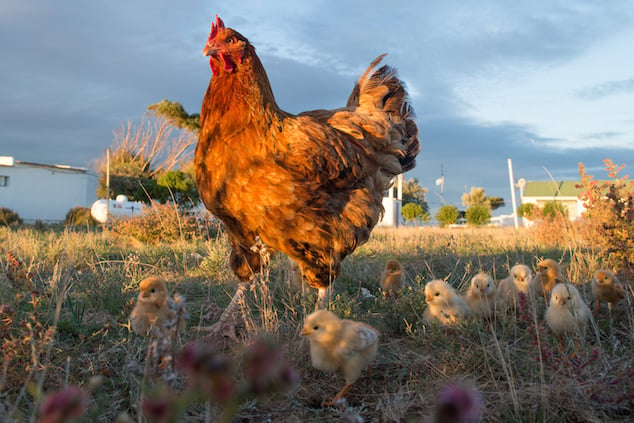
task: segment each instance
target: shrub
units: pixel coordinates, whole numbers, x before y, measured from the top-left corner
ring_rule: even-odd
[[[78,206],[69,210],[66,214],[64,224],[69,225],[92,227],[96,226],[97,222],[92,217],[90,209],[86,207]]]
[[[5,226],[18,225],[23,223],[22,219],[21,219],[17,213],[10,209],[6,208],[0,208],[0,225]]]
[[[460,214],[459,210],[455,206],[451,205],[443,205],[438,211],[435,215],[436,220],[439,222],[441,227],[444,227],[450,224],[455,224],[457,221]]]
[[[180,211],[177,206],[161,204],[154,202],[143,214],[135,216],[113,219],[110,226],[112,231],[117,234],[125,236],[129,236],[144,243],[173,242],[180,239],[189,240],[202,237],[202,235],[199,224],[196,218],[188,215]]]
[[[474,205],[466,209],[466,220],[468,225],[473,226],[481,226],[485,224],[490,220],[491,216],[490,210],[487,206],[483,205]]]
[[[586,190],[579,196],[584,202],[586,210],[583,215],[586,235],[591,241],[593,245],[598,245],[601,249],[602,254],[617,271],[625,271],[631,276],[634,271],[634,181],[628,179],[628,175],[619,178],[619,173],[624,166],[618,166],[606,158],[604,164],[611,181],[601,182],[594,180],[592,176],[586,174],[584,165],[579,163],[581,179],[581,187]]]
[[[535,220],[539,213],[539,208],[535,204],[531,203],[523,203],[518,207],[517,212],[518,216],[525,218],[529,220]]]
[[[545,219],[549,219],[566,218],[568,215],[568,211],[566,207],[560,202],[556,201],[547,201],[542,209],[542,214]]]

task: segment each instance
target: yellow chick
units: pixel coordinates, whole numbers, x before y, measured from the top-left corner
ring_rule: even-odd
[[[563,350],[563,344],[562,337],[565,335],[577,335],[583,340],[585,336],[587,325],[590,318],[590,311],[577,289],[574,285],[567,283],[561,283],[554,286],[551,294],[550,303],[545,313],[544,319],[555,335],[559,338],[560,350]]]
[[[164,280],[160,278],[151,276],[141,281],[139,285],[139,293],[136,304],[130,316],[130,324],[133,331],[137,334],[145,337],[153,326],[159,326],[167,317],[169,313],[169,309],[167,303],[168,295]]]
[[[500,281],[496,293],[496,304],[499,310],[509,310],[509,309],[517,306],[519,295],[520,292],[526,294],[528,293],[529,288],[532,278],[532,272],[530,268],[523,264],[517,264],[512,267],[509,275]]]
[[[538,272],[532,280],[531,283],[531,291],[538,297],[543,297],[547,302],[550,297],[553,287],[558,283],[565,282],[566,280],[562,272],[560,265],[555,261],[551,259],[546,259],[538,263]]]
[[[480,272],[471,279],[471,286],[465,297],[466,302],[473,314],[482,318],[489,319],[493,317],[495,310],[495,303],[496,287],[492,277],[483,272]]]
[[[625,288],[618,278],[610,271],[605,269],[600,269],[595,272],[591,284],[591,289],[593,294],[596,299],[596,306],[597,310],[600,310],[601,301],[607,302],[610,314],[611,314],[615,305],[625,297]]]
[[[309,339],[311,360],[314,367],[326,372],[341,371],[344,376],[346,384],[331,401],[323,402],[327,406],[331,406],[338,400],[344,397],[354,383],[359,377],[364,367],[368,366],[375,357],[377,352],[379,333],[373,328],[363,323],[351,320],[341,319],[331,311],[319,310],[306,317],[301,334]]]
[[[470,317],[471,312],[466,302],[458,295],[453,287],[443,280],[432,280],[426,284],[424,289],[425,295],[425,300],[428,305],[424,312],[423,319],[428,322],[438,322],[442,324],[451,326],[461,322]]]
[[[387,296],[396,296],[396,293],[402,289],[405,285],[405,276],[401,264],[395,260],[389,260],[386,264],[380,280],[380,286],[383,293]]]

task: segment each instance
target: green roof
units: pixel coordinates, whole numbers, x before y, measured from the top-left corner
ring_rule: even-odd
[[[581,181],[527,181],[525,187],[523,194],[524,197],[579,197],[577,196],[585,190],[582,188],[577,188],[576,185],[581,184]]]

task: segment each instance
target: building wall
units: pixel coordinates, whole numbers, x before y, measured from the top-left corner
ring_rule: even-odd
[[[41,220],[46,222],[63,221],[67,212],[72,208],[77,206],[90,207],[96,199],[97,176],[91,173],[76,169],[15,162],[13,166],[0,165],[0,176],[8,176],[7,186],[0,186],[0,207],[4,207],[14,210],[26,222]]]
[[[554,200],[563,204],[567,208],[568,212],[568,216],[571,221],[573,221],[580,218],[585,209],[582,201],[575,197],[561,197]],[[554,201],[553,200],[553,197],[529,197],[525,196],[521,198],[521,203],[531,203],[536,205],[541,208],[548,202]]]

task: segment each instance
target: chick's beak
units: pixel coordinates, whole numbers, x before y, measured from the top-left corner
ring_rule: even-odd
[[[300,333],[301,336],[307,336],[311,334],[313,332],[309,329],[305,328],[304,327]]]

